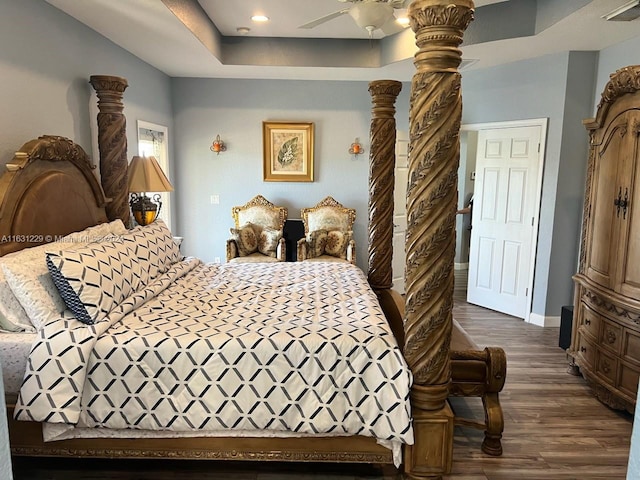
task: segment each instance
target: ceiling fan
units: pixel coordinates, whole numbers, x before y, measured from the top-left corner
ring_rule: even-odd
[[[297,28],[310,29],[341,16],[345,14],[349,14],[358,26],[368,31],[370,38],[375,29],[380,29],[386,34],[391,34],[399,32],[403,29],[395,20],[394,10],[403,8],[410,3],[410,0],[337,0],[342,3],[352,3],[351,7],[334,12],[302,25]]]

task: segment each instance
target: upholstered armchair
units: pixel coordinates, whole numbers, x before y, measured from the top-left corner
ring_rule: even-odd
[[[299,240],[297,244],[297,261],[347,261],[354,264],[356,260],[355,243],[352,230],[356,214],[355,209],[345,207],[330,196],[328,196],[313,207],[301,209],[301,214],[305,230],[305,237]]]
[[[277,206],[267,200],[263,196],[257,195],[244,205],[232,207],[232,215],[236,227],[230,229],[231,237],[227,240],[226,251],[227,262],[266,262],[285,261],[286,253],[285,241],[283,237],[283,228],[288,213],[286,208]]]

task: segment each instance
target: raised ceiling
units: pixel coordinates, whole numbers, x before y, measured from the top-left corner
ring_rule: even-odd
[[[415,49],[413,32],[409,29],[387,36],[377,29],[370,39],[368,32],[358,27],[349,15],[341,15],[313,29],[299,29],[300,25],[352,5],[335,0],[161,0],[46,0],[52,5],[70,15],[141,59],[173,77],[278,78],[327,80],[369,80],[386,78],[409,81],[414,72],[412,59]],[[640,35],[640,19],[628,22],[607,22],[601,17],[623,4],[627,0],[477,0],[475,20],[468,29],[462,49],[467,69],[478,69],[564,51],[597,51]],[[255,24],[248,18],[258,12],[271,18],[266,24]],[[249,27],[250,33],[243,35],[237,33],[237,27]],[[398,17],[403,10],[395,10]]]

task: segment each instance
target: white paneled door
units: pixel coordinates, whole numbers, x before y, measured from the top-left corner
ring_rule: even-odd
[[[409,142],[408,133],[403,131],[396,131],[396,162],[395,171],[394,204],[393,255],[392,265],[393,277],[393,288],[401,293],[404,293],[405,287],[405,277],[404,279],[406,258],[405,251],[405,237],[407,224],[406,207],[406,196],[408,184],[408,148]]]
[[[542,159],[540,151],[542,128],[538,125],[522,127],[479,130],[476,164],[476,177],[472,211],[472,221],[467,302],[522,318],[527,318],[530,304],[529,299],[534,258],[533,251],[535,245]]]

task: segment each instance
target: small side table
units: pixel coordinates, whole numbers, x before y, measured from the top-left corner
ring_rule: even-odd
[[[304,237],[304,224],[302,219],[286,219],[283,229],[283,236],[285,240],[286,250],[286,261],[291,262],[297,261],[297,242],[299,239]]]

